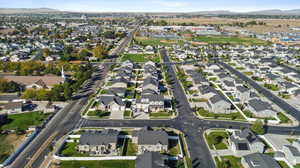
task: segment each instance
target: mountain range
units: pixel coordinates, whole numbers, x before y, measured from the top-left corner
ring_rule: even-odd
[[[248,15],[300,15],[300,9],[286,10],[275,9],[271,9],[269,10],[252,11],[248,12],[237,12],[226,10],[206,11],[191,12],[185,13],[183,14],[194,15],[241,15],[239,14]],[[68,11],[63,11],[55,9],[47,8],[0,8],[0,14],[28,14],[33,13],[31,14],[50,13],[68,13]],[[122,12],[125,13],[134,13],[132,12]],[[184,13],[180,12],[178,13],[182,14]],[[80,13],[84,13],[82,12],[77,12]],[[144,13],[148,13],[150,12],[146,12]],[[174,14],[174,12],[171,13]],[[153,12],[156,13],[158,12]]]

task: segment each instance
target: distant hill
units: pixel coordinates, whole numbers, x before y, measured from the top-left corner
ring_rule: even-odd
[[[246,15],[300,15],[300,9],[286,10],[275,9],[271,9],[269,10],[254,11],[246,12],[241,12],[225,11],[227,10],[221,11],[207,11],[191,12],[187,14],[196,15],[237,15],[241,14]]]
[[[32,14],[53,13],[58,13],[62,11],[60,11],[55,9],[47,8],[0,8],[0,14],[27,14],[34,13]]]
[[[275,9],[271,9],[269,10],[254,11],[246,12],[237,12],[226,10],[206,11],[200,11],[184,13],[185,12],[121,12],[119,13],[128,14],[137,14],[164,15],[174,15],[178,14],[197,15],[300,15],[300,9],[286,10]],[[56,9],[46,8],[0,8],[0,14],[31,14],[29,13],[36,14],[59,13],[68,13],[72,11],[61,11]],[[77,13],[113,13],[115,14],[119,12],[92,12],[86,11],[88,12],[74,12]]]

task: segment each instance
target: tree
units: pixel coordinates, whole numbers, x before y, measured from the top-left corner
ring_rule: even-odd
[[[89,58],[92,54],[86,49],[81,49],[78,54],[77,57],[79,60],[85,60],[88,56]]]
[[[72,96],[72,90],[69,83],[65,83],[64,86],[64,98],[67,100],[71,98]]]
[[[43,55],[44,57],[48,57],[50,54],[50,49],[48,48],[44,48],[43,51]]]
[[[93,50],[93,56],[99,58],[103,58],[104,56],[105,53],[106,55],[106,51],[104,46],[102,45],[97,45]]]
[[[115,37],[115,33],[112,31],[107,31],[104,33],[104,37],[108,39],[114,39]]]
[[[255,121],[255,122],[251,127],[250,129],[254,132],[259,135],[263,135],[265,132],[264,125],[263,121],[259,120]]]

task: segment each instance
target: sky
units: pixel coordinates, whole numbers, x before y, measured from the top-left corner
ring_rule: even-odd
[[[223,10],[227,10],[239,12],[244,12],[257,10],[276,9],[288,10],[289,9],[300,9],[300,0],[0,0],[0,8],[39,8],[43,7],[69,11],[92,12],[191,12],[202,11]]]

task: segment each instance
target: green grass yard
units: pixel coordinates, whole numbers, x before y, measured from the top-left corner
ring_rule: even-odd
[[[210,149],[214,149],[213,146],[218,150],[228,149],[227,145],[224,142],[228,137],[229,136],[227,132],[223,131],[219,130],[221,131],[217,130],[219,131],[215,131],[211,132],[210,133],[205,135],[206,140]]]
[[[31,126],[35,126],[39,125],[47,118],[49,114],[45,114],[41,112],[30,112],[26,113],[9,115],[8,117],[10,121],[10,122],[0,127],[0,130],[26,130]]]
[[[167,40],[156,38],[151,38],[141,37],[137,37],[134,39],[137,44],[140,44],[146,46],[148,45],[155,46],[159,45],[164,46],[171,46],[173,44],[177,44],[182,45],[185,43],[181,40]]]
[[[223,168],[225,166],[222,166],[222,162],[227,164],[224,165],[228,165],[229,168],[243,168],[242,164],[241,163],[241,158],[236,157],[232,156],[223,156],[222,158],[221,156],[221,161],[217,158],[215,156],[215,159],[217,163],[217,167],[219,168]]]
[[[209,112],[210,111],[203,109],[205,108],[199,108],[196,110],[196,114],[201,117],[217,119],[234,120],[245,120],[244,118],[239,112],[227,114],[220,114]]]
[[[130,139],[126,139],[126,143],[124,151],[125,156],[136,156],[137,152],[137,145],[131,142],[133,141]]]
[[[279,120],[280,118],[280,123],[290,123],[291,121],[284,113],[280,112],[278,114],[277,112],[278,115]]]
[[[158,55],[154,54],[125,54],[124,56],[123,54],[122,61],[124,61],[129,60],[133,62],[143,62],[152,61],[158,63],[160,62],[160,57]]]
[[[211,44],[229,44],[236,45],[240,44],[245,45],[268,45],[269,43],[265,41],[254,38],[243,37],[223,36],[197,36],[199,37],[194,37],[193,40],[199,42],[205,42]]]
[[[84,168],[82,167],[89,168],[135,168],[135,161],[133,160],[110,160],[106,161],[62,161],[58,167],[61,168]]]
[[[88,112],[88,116],[92,116],[91,117],[95,116],[102,119],[108,119],[110,115],[110,112],[103,111],[99,110],[95,110],[97,111],[90,111]]]
[[[279,164],[281,168],[289,168],[289,166],[287,165],[288,164],[283,161],[277,161]]]
[[[64,145],[64,146],[61,152],[60,152],[63,156],[70,157],[84,157],[88,156],[87,154],[83,154],[77,151],[76,146],[77,148],[78,143],[74,142],[69,142],[65,144]]]
[[[173,115],[169,112],[158,112],[156,113],[150,113],[150,118],[157,118],[155,119],[160,118],[169,118]]]

